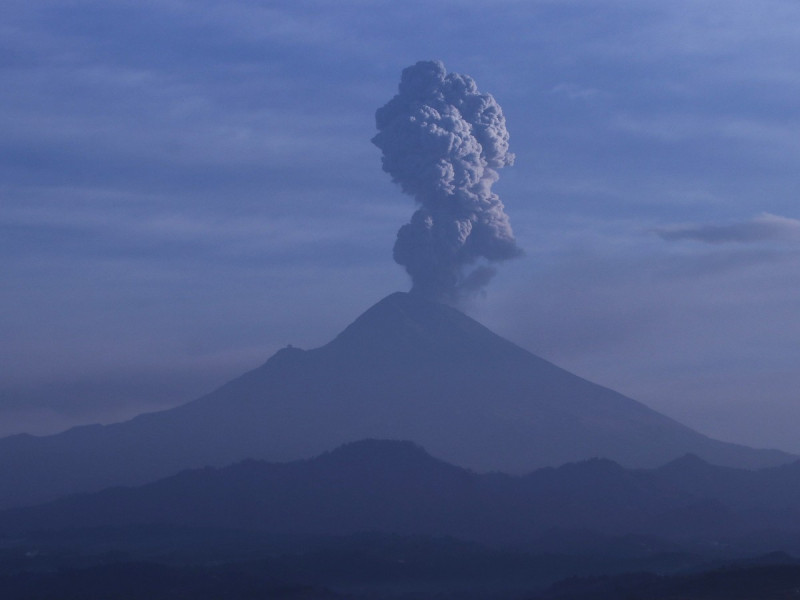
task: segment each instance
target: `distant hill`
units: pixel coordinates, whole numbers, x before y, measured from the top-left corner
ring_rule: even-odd
[[[350,441],[368,438],[412,440],[451,463],[481,471],[527,472],[535,468],[595,457],[608,458],[628,467],[652,467],[691,452],[714,464],[755,468],[789,462],[794,457],[775,450],[758,450],[713,440],[620,394],[569,373],[498,336],[457,310],[410,294],[396,293],[375,304],[325,347],[307,351],[289,347],[277,352],[267,363],[195,401],[167,411],[145,414],[124,423],[79,427],[51,437],[14,436],[0,440],[0,508],[38,502],[69,493],[98,490],[111,485],[144,483],[186,468],[224,465],[250,457],[281,461],[309,457]]]
[[[361,532],[446,536],[489,543],[533,543],[555,529],[595,532],[602,535],[646,534],[666,540],[720,540],[765,531],[800,532],[800,462],[781,467],[752,471],[712,466],[690,456],[653,470],[630,470],[604,459],[538,470],[526,476],[480,474],[437,460],[410,442],[368,440],[352,443],[313,459],[282,463],[249,460],[228,467],[192,470],[137,488],[113,488],[97,493],[71,496],[38,507],[18,508],[0,512],[0,533],[13,534],[28,531],[139,525],[184,526],[266,531],[277,534],[308,535],[346,535]]]

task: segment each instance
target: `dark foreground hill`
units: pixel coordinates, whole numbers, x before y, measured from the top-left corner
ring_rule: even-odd
[[[150,525],[248,530],[293,535],[348,535],[360,532],[377,532],[386,534],[444,536],[493,544],[536,544],[556,530],[592,532],[598,535],[637,535],[684,543],[717,543],[771,532],[800,533],[800,463],[754,471],[713,466],[690,456],[653,470],[629,470],[603,459],[538,470],[526,476],[479,474],[439,461],[411,442],[371,441],[352,443],[310,460],[276,463],[249,460],[228,467],[193,470],[136,488],[113,488],[97,493],[68,497],[40,506],[0,511],[0,534],[19,534],[27,531]]]
[[[622,599],[641,600],[790,600],[800,596],[800,567],[796,564],[785,565],[751,566],[733,565],[725,568],[687,575],[674,575],[662,576],[650,573],[637,573],[613,576],[572,579],[555,586],[543,593],[530,596],[528,600],[618,600]]]
[[[100,564],[82,569],[67,569],[42,573],[17,573],[10,575],[0,575],[0,588],[4,600],[219,600],[337,600],[345,597],[323,589],[307,585],[287,583],[275,579],[222,568],[196,567],[179,567],[145,563]]]
[[[571,374],[505,340],[456,310],[410,294],[396,293],[373,306],[330,343],[312,351],[286,347],[260,367],[197,400],[171,410],[143,415],[121,424],[79,427],[57,435],[42,437],[19,435],[0,440],[0,507],[34,503],[68,493],[97,490],[111,485],[144,483],[188,468],[227,464],[250,457],[283,461],[312,456],[347,442],[366,438],[409,439],[452,463],[482,471],[526,472],[534,468],[601,456],[631,467],[652,467],[691,452],[714,464],[759,467],[789,462],[793,457],[777,451],[757,450],[710,439],[626,397]]]
[[[411,553],[348,556],[343,560],[327,553],[295,558],[304,566],[298,571],[274,573],[285,564],[288,557],[248,564],[182,566],[137,562],[103,563],[89,567],[0,574],[0,585],[4,600],[189,600],[396,600],[400,598],[419,600],[459,599],[464,600],[616,600],[787,600],[796,598],[800,583],[800,566],[791,559],[763,565],[735,563],[725,567],[688,574],[661,574],[643,571],[595,576],[574,576],[548,587],[539,579],[525,574],[560,565],[555,557],[464,551],[451,555],[432,554],[429,547],[415,545]],[[333,573],[333,568],[345,566],[346,578]],[[409,556],[409,561],[398,561],[396,556]],[[573,570],[593,570],[576,564]]]

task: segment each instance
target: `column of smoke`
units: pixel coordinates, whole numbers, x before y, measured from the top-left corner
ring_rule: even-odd
[[[405,193],[412,195],[419,205],[410,222],[399,229],[394,248],[394,260],[405,268],[413,280],[412,291],[437,300],[454,303],[484,287],[496,272],[490,264],[520,255],[502,202],[490,189],[498,177],[497,170],[513,163],[514,156],[508,150],[508,135],[502,110],[491,95],[479,93],[475,82],[468,76],[447,72],[440,61],[425,61],[403,70],[398,94],[376,112],[377,135],[371,140],[383,153],[383,168]]]

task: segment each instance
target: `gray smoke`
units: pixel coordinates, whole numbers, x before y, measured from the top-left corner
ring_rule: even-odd
[[[420,206],[408,223],[399,229],[394,249],[394,260],[405,267],[413,282],[412,291],[441,301],[455,302],[464,295],[479,290],[489,282],[495,271],[488,263],[510,259],[520,254],[502,202],[490,189],[498,177],[497,169],[513,164],[514,156],[508,150],[508,135],[502,110],[490,94],[480,94],[474,81],[468,76],[447,72],[440,61],[425,61],[404,69],[397,95],[376,112],[377,135],[371,140],[383,152],[382,167],[405,193],[412,195]]]

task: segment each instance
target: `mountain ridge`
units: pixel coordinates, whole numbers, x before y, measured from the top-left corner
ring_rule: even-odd
[[[533,471],[525,475],[481,474],[441,461],[413,442],[374,439],[353,442],[310,459],[279,463],[250,459],[226,467],[189,470],[142,486],[110,488],[100,492],[70,496],[39,506],[0,511],[0,533],[11,536],[28,532],[104,527],[157,526],[162,527],[206,527],[266,532],[283,535],[350,535],[363,532],[387,534],[448,536],[484,543],[521,544],[537,541],[554,529],[592,532],[599,535],[651,535],[664,540],[700,542],[751,535],[764,530],[800,534],[800,460],[784,469],[770,468],[754,471],[706,465],[705,474],[723,474],[708,481],[686,461],[674,461],[668,469],[627,469],[603,458]],[[755,485],[762,490],[756,497],[749,493]],[[727,475],[737,475],[732,485]]]

